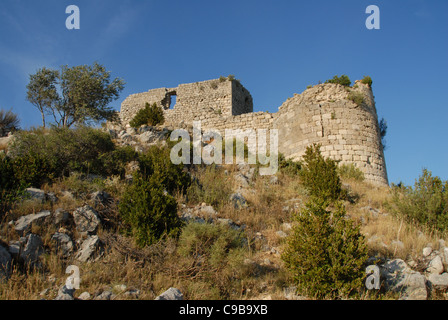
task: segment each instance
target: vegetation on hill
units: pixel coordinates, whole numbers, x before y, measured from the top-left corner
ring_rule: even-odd
[[[117,78],[111,80],[110,73],[105,67],[95,62],[92,66],[84,65],[70,67],[68,66],[62,66],[60,71],[46,68],[41,68],[34,74],[30,75],[30,79],[27,88],[27,99],[32,104],[41,112],[43,127],[46,127],[46,115],[51,115],[56,123],[59,127],[70,127],[74,125],[83,125],[90,122],[98,122],[104,120],[115,120],[117,116],[116,112],[108,105],[113,101],[119,98],[119,94],[124,88],[124,80]]]
[[[149,125],[153,126],[164,123],[164,114],[162,109],[155,103],[151,105],[148,103],[146,103],[144,108],[138,111],[134,118],[130,121],[130,126],[136,128],[140,127],[142,125]]]
[[[122,284],[139,290],[138,299],[152,299],[170,287],[178,287],[187,299],[291,299],[370,299],[397,298],[383,289],[368,293],[364,285],[368,257],[384,262],[388,258],[414,259],[420,268],[419,255],[427,244],[447,238],[448,209],[447,182],[425,170],[414,186],[377,187],[364,182],[362,171],[352,165],[341,165],[322,156],[319,145],[309,146],[300,162],[279,158],[279,170],[276,176],[261,176],[257,174],[257,165],[175,165],[170,161],[171,143],[164,141],[157,145],[126,144],[100,129],[80,126],[73,128],[35,129],[17,132],[13,141],[0,156],[0,245],[5,248],[17,246],[25,237],[14,228],[20,217],[49,210],[52,218],[31,226],[29,233],[40,237],[45,254],[40,257],[41,268],[32,268],[16,255],[8,280],[0,282],[0,299],[28,299],[53,298],[67,278],[66,266],[76,264],[81,270],[82,286],[75,296],[85,291],[94,294]],[[62,256],[54,236],[63,234],[71,239],[75,249],[79,249],[81,237],[72,216],[74,211],[87,205],[97,211],[102,221],[96,233],[106,248],[103,258],[91,263],[80,262],[73,256]],[[45,199],[27,199],[25,188],[30,187],[41,188]],[[54,217],[59,209],[70,214],[65,223],[54,223]],[[245,206],[235,205],[235,197],[244,198]],[[117,298],[130,299],[137,296],[120,294],[115,291]],[[97,197],[105,192],[109,196]]]
[[[347,75],[343,75],[339,76],[335,75],[332,79],[326,80],[325,83],[328,83],[339,84],[347,87],[351,85],[351,81]]]
[[[365,272],[364,265],[368,257],[367,248],[364,237],[352,219],[347,217],[345,208],[340,200],[345,196],[340,179],[337,172],[337,165],[334,160],[322,158],[319,145],[314,145],[307,148],[303,160],[303,167],[301,173],[302,182],[310,195],[310,200],[306,202],[305,207],[294,215],[295,226],[282,257],[287,267],[293,274],[293,278],[300,291],[317,298],[342,297],[346,296],[354,291],[360,291]],[[335,209],[329,209],[331,205]]]
[[[423,169],[422,175],[415,181],[414,187],[401,185],[399,186],[394,185],[392,189],[393,195],[390,204],[394,211],[411,223],[417,223],[422,226],[431,226],[442,232],[448,230],[448,181],[444,181],[437,176],[433,176],[430,170]]]
[[[19,125],[20,121],[19,122],[18,116],[11,111],[5,111],[2,109],[0,109],[0,137],[5,137],[8,133],[13,132],[19,129]]]

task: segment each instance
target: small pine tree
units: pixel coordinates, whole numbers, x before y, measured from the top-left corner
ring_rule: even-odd
[[[344,207],[338,203],[334,212],[326,209],[327,201],[317,197],[312,197],[303,210],[295,215],[296,226],[294,228],[282,257],[286,267],[292,273],[294,281],[299,291],[317,298],[335,298],[349,295],[352,291],[361,287],[364,275],[364,264],[368,258],[366,245],[364,239],[358,227],[354,225],[353,221],[347,218]]]
[[[329,158],[325,159],[320,152],[320,145],[315,144],[306,148],[305,154],[303,157],[302,167],[300,173],[302,183],[308,190],[311,196],[319,197],[323,199],[332,201],[340,199],[345,196],[337,170],[337,162]]]
[[[136,128],[140,127],[142,125],[149,125],[154,126],[158,124],[164,124],[164,114],[162,109],[155,103],[151,105],[148,103],[146,103],[144,108],[138,111],[134,118],[130,121],[130,126]]]
[[[142,247],[153,244],[164,237],[177,236],[181,229],[181,221],[177,214],[177,203],[175,199],[165,191],[157,176],[145,179],[140,175],[136,174],[132,185],[127,188],[119,205],[120,216],[129,227],[129,233],[132,234],[137,244]]]

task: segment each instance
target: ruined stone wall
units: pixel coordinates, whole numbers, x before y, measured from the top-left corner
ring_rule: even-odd
[[[379,184],[388,184],[386,166],[382,147],[376,110],[372,92],[369,86],[357,81],[352,89],[335,84],[326,84],[318,85],[304,92],[289,99],[280,107],[273,127],[279,130],[279,149],[286,157],[299,160],[304,153],[307,147],[315,142],[322,145],[321,150],[324,157],[329,157],[342,163],[353,163],[364,172],[366,180]],[[362,94],[365,102],[359,105],[348,99],[350,90]]]
[[[357,80],[351,89],[335,84],[320,84],[306,90],[301,94],[296,94],[283,103],[277,113],[257,112],[253,113],[253,104],[251,94],[237,81],[229,81],[211,80],[197,83],[180,85],[176,88],[164,88],[151,90],[147,92],[130,96],[122,103],[121,120],[125,125],[146,102],[156,102],[165,109],[166,124],[178,127],[184,125],[192,125],[194,120],[201,120],[201,126],[204,131],[212,129],[219,130],[224,137],[225,129],[238,129],[243,131],[249,129],[278,129],[279,151],[289,158],[299,160],[309,145],[317,143],[322,145],[321,149],[323,156],[346,163],[352,163],[363,171],[367,181],[378,184],[388,184],[386,166],[382,147],[374,98],[370,87]],[[351,91],[362,95],[365,101],[359,105],[348,99]],[[178,96],[174,109],[169,109],[169,98],[174,92]]]
[[[155,103],[164,109],[166,124],[175,126],[182,122],[190,122],[197,120],[217,119],[227,116],[253,112],[253,102],[250,93],[237,81],[215,79],[206,81],[186,84],[182,84],[175,88],[162,88],[150,90],[148,92],[131,95],[122,103],[120,117],[123,125],[127,125],[132,119],[138,111],[144,107],[146,103]],[[176,96],[176,104],[170,109],[173,96]]]

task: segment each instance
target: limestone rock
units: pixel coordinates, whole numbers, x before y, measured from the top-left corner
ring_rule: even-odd
[[[171,288],[166,291],[157,297],[156,298],[155,300],[183,300],[183,295],[179,289],[171,287]]]
[[[75,289],[70,289],[65,285],[63,285],[59,290],[57,296],[54,300],[74,300],[74,295]]]
[[[27,188],[25,191],[27,198],[31,200],[35,200],[43,203],[44,202],[46,198],[45,193],[43,190],[35,188]]]
[[[141,134],[137,137],[138,139],[141,143],[150,143],[154,142],[157,138],[153,131],[147,131]]]
[[[241,193],[235,193],[230,196],[230,200],[233,204],[235,208],[236,209],[240,209],[248,207],[246,199],[244,197]]]
[[[249,181],[248,177],[247,177],[241,173],[236,173],[234,176],[235,181],[237,184],[239,186],[243,188],[248,188],[249,186]]]
[[[427,296],[426,281],[424,276],[418,272],[411,270],[403,260],[399,259],[395,259],[386,262],[381,269],[381,279],[383,279],[386,290],[389,290],[400,293],[400,300],[426,300]]]
[[[73,253],[74,247],[73,243],[69,235],[62,233],[56,232],[52,237],[51,239],[56,243],[56,248],[59,253],[64,257],[68,257]]]
[[[423,255],[423,257],[428,257],[432,252],[432,247],[428,247],[430,246],[424,248],[422,253]]]
[[[8,279],[11,270],[12,258],[10,254],[7,249],[0,245],[0,281],[7,279]]]
[[[40,265],[39,258],[42,253],[44,253],[43,244],[43,242],[39,235],[33,234],[29,234],[26,238],[26,243],[20,255],[20,256],[24,261],[26,264],[35,267],[39,267]]]
[[[212,207],[214,206],[201,206],[199,210],[200,212],[201,213],[209,217],[214,217],[218,215],[218,214],[214,208]]]
[[[84,292],[82,293],[78,296],[79,301],[80,300],[90,300],[91,296],[89,292]]]
[[[448,287],[448,273],[444,272],[446,273],[439,274],[435,274],[433,273],[428,276],[428,282],[430,286],[432,289],[441,290],[446,290]]]
[[[87,234],[93,234],[101,223],[101,220],[97,212],[90,206],[86,205],[77,209],[73,212],[73,216],[76,227],[79,232]]]
[[[109,194],[107,192],[103,191],[97,191],[91,194],[91,199],[94,201],[95,205],[107,205],[111,198]]]
[[[103,253],[104,249],[103,244],[99,238],[99,237],[95,235],[88,238],[82,243],[81,247],[77,253],[75,258],[79,261],[84,262],[91,261],[95,261],[99,259]]]
[[[444,268],[441,256],[440,255],[436,255],[429,263],[427,268],[426,271],[433,274],[442,274],[444,270]]]
[[[36,214],[32,214],[25,216],[20,217],[16,222],[15,225],[15,229],[19,234],[23,234],[26,233],[31,230],[32,225],[35,224],[39,225],[38,224],[42,223],[45,219],[51,215],[51,211],[43,211]]]
[[[57,209],[56,209],[53,215],[53,223],[56,225],[61,225],[65,224],[69,221],[70,217],[70,213],[69,212],[62,209],[63,208],[59,208]]]
[[[94,300],[112,300],[114,297],[113,293],[111,291],[107,290],[105,292],[104,290],[101,294],[94,298]]]

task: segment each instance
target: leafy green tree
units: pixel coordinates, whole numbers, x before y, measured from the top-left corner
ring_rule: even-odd
[[[115,120],[117,116],[116,112],[108,105],[119,97],[119,93],[124,89],[124,81],[118,78],[111,80],[110,72],[106,71],[105,67],[95,62],[92,66],[85,65],[75,66],[74,67],[62,66],[60,72],[58,71],[45,68],[41,69],[35,74],[30,76],[30,81],[27,87],[27,99],[41,111],[44,126],[45,124],[45,113],[51,113],[59,127],[70,127],[75,124],[85,124],[89,122],[97,122],[103,120]]]
[[[54,115],[55,109],[57,108],[57,104],[59,100],[59,96],[57,90],[57,84],[59,76],[59,72],[55,70],[51,70],[44,67],[44,68],[38,70],[36,74],[30,75],[30,80],[27,86],[27,100],[33,104],[39,110],[41,114],[43,127],[47,126],[46,125],[45,115],[50,113]]]

